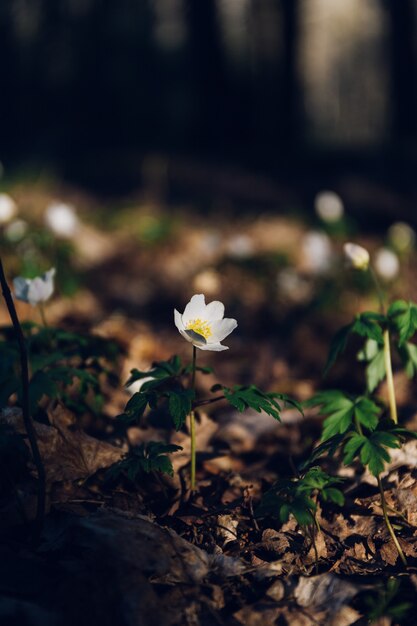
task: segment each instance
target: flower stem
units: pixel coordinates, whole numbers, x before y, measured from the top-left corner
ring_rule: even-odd
[[[396,403],[395,390],[393,378],[391,355],[390,344],[390,336],[389,331],[390,330],[386,329],[383,336],[384,340],[384,357],[389,401],[390,410],[390,414],[392,421],[396,424],[398,423],[397,408]]]
[[[38,305],[39,310],[42,323],[45,329],[48,328],[48,324],[46,318],[44,304],[43,302],[40,302]]]
[[[190,413],[190,426],[191,448],[191,491],[196,491],[196,437],[195,416],[194,409]],[[195,393],[196,360],[197,354],[197,350],[195,346],[193,346],[193,357],[192,361],[191,382],[191,388]]]
[[[45,470],[38,446],[36,431],[32,419],[30,411],[29,390],[29,373],[27,347],[11,294],[4,272],[2,263],[0,258],[0,281],[3,295],[15,333],[19,348],[22,385],[22,414],[32,453],[34,463],[36,467],[38,476],[37,495],[37,505],[35,522],[33,530],[32,540],[35,545],[39,542],[44,523],[46,500],[46,485]]]
[[[377,479],[381,498],[381,502],[384,520],[387,528],[396,548],[400,558],[404,565],[407,566],[407,561],[402,549],[396,536],[393,528],[389,519],[387,505],[380,476],[378,476]]]
[[[380,476],[377,476],[377,480],[381,499],[381,506],[383,513],[384,521],[386,525],[388,531],[393,541],[401,560],[405,566],[407,566],[407,562],[394,530],[389,519],[388,511],[388,507],[386,501]],[[355,424],[357,432],[361,435],[364,435],[359,421],[355,415]]]

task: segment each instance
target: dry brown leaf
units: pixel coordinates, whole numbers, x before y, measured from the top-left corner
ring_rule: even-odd
[[[119,460],[123,454],[123,450],[112,445],[94,438],[79,430],[72,430],[75,420],[73,414],[60,404],[55,409],[48,412],[48,416],[51,422],[51,426],[34,422],[35,429],[37,434],[40,453],[45,467],[47,483],[81,480],[87,478],[100,469],[108,467]],[[4,409],[1,414],[1,420],[9,424],[19,433],[25,433],[21,409]]]

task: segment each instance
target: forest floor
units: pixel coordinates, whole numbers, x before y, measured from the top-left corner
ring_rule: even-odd
[[[374,253],[386,243],[386,233],[359,234],[352,219],[329,225],[312,216],[312,209],[283,206],[279,211],[236,211],[220,206],[205,214],[185,204],[173,207],[140,198],[105,207],[75,191],[61,190],[61,197],[77,206],[79,221],[74,237],[58,238],[44,226],[43,211],[58,194],[46,185],[14,185],[10,189],[28,229],[17,241],[1,231],[2,260],[9,279],[56,267],[56,293],[45,308],[49,326],[115,343],[117,354],[100,378],[102,402],[95,410],[91,390],[81,409],[43,394],[37,414],[36,428],[47,477],[47,512],[41,541],[35,549],[28,543],[28,520],[33,518],[36,505],[36,472],[29,462],[28,471],[2,479],[1,516],[0,623],[19,626],[90,624],[138,626],[226,626],[309,625],[415,624],[412,608],[417,588],[417,444],[414,440],[391,452],[382,480],[398,538],[409,565],[404,568],[384,523],[376,479],[358,465],[345,466],[337,455],[320,461],[327,473],[343,478],[344,506],[318,506],[315,540],[291,517],[283,524],[275,515],[257,516],[261,496],[280,478],[293,479],[320,439],[323,418],[316,409],[283,408],[281,422],[250,409],[242,414],[223,401],[202,407],[197,414],[197,492],[190,491],[190,449],[188,423],[176,432],[162,409],[149,413],[136,425],[123,426],[117,419],[131,395],[125,385],[131,369],[147,370],[176,354],[189,363],[192,351],[174,326],[174,309],[183,310],[193,293],[205,293],[207,301],[220,299],[225,304],[226,316],[238,319],[238,329],[224,341],[230,350],[220,353],[198,351],[198,365],[213,367],[215,373],[197,373],[197,397],[206,398],[215,383],[247,385],[253,383],[265,391],[278,391],[303,402],[320,389],[338,388],[357,394],[364,390],[364,367],[355,360],[357,346],[353,343],[324,380],[323,371],[332,335],[358,312],[376,308],[376,297],[368,280],[344,269],[342,243],[353,238]],[[171,456],[174,476],[153,472],[134,479],[108,471],[132,446],[151,441],[169,442],[184,448]],[[417,431],[417,399],[414,386],[395,364],[394,376],[401,425]],[[390,298],[416,299],[415,251],[401,259],[401,274],[384,283]],[[7,408],[2,406],[1,423],[23,435],[22,415],[13,395]],[[39,313],[27,304],[16,302],[20,320],[40,323]],[[10,325],[5,305],[0,305],[0,325]],[[386,403],[388,394],[383,382],[376,393]]]

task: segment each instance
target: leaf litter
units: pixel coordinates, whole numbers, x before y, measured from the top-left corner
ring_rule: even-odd
[[[375,482],[372,475],[355,470],[346,473],[336,459],[327,458],[328,471],[345,477],[346,504],[342,509],[331,503],[317,507],[316,547],[292,517],[282,525],[275,516],[259,518],[256,511],[262,494],[281,476],[290,476],[319,440],[320,420],[311,408],[302,419],[294,409],[283,410],[281,425],[268,415],[251,410],[242,415],[221,404],[198,411],[198,494],[191,494],[188,480],[189,439],[185,428],[173,433],[161,414],[127,431],[129,442],[158,441],[181,446],[184,450],[173,455],[174,477],[152,473],[133,484],[124,476],[109,478],[108,469],[126,453],[126,439],[115,428],[111,418],[122,410],[127,394],[105,386],[104,419],[83,415],[83,423],[59,402],[45,407],[45,423],[35,423],[47,472],[49,512],[42,543],[34,554],[20,539],[25,524],[18,518],[5,514],[0,525],[10,543],[1,543],[2,560],[11,564],[8,572],[1,575],[0,615],[5,624],[124,624],[135,626],[273,625],[358,624],[367,617],[367,606],[377,592],[387,597],[390,580],[398,576],[404,596],[416,590],[414,570],[417,560],[417,476],[415,472],[416,441],[407,442],[400,450],[393,450],[384,477],[385,494],[394,516],[401,546],[410,561],[409,573],[401,572],[396,551],[384,525]],[[279,387],[301,399],[309,395],[319,377],[330,332],[314,313],[289,330],[279,346],[264,334],[259,316],[278,318],[300,308],[299,302],[268,301],[265,288],[252,278],[261,266],[268,273],[271,261],[266,256],[279,245],[290,256],[303,229],[294,222],[268,216],[247,227],[245,234],[250,240],[256,258],[233,257],[238,242],[217,232],[210,238],[198,222],[176,227],[176,235],[159,255],[144,246],[137,255],[137,244],[122,230],[116,239],[104,232],[97,233],[92,247],[90,230],[79,242],[80,265],[95,294],[82,290],[73,301],[62,300],[51,305],[53,321],[74,328],[86,326],[102,337],[112,337],[127,351],[118,365],[118,376],[125,381],[131,368],[151,369],[152,363],[178,351],[179,340],[161,324],[161,311],[187,293],[183,280],[208,279],[200,274],[210,268],[213,289],[219,281],[231,300],[238,297],[245,313],[242,331],[245,341],[236,339],[234,357],[219,364],[220,378],[228,385],[233,383],[239,370],[242,384],[251,379],[273,389],[279,376]],[[34,483],[32,470],[18,482],[18,496],[28,518],[34,515]],[[3,408],[0,421],[13,433],[23,435],[22,417],[15,408]],[[400,400],[412,424],[413,389],[406,387]],[[386,624],[397,624],[394,593],[383,615]],[[209,375],[200,379],[202,395],[214,381]],[[123,308],[128,314],[111,314],[115,307]],[[189,262],[198,257],[203,241],[205,253],[198,261]],[[340,367],[333,379],[348,375]],[[9,503],[2,499],[2,512],[10,510]],[[410,315],[406,305],[399,315]],[[133,319],[135,306],[141,319]],[[253,328],[255,340],[247,334]],[[21,622],[12,621],[17,613]],[[284,233],[292,235],[286,243]]]

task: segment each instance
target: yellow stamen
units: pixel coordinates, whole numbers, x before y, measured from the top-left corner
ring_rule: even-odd
[[[208,322],[204,321],[199,318],[190,321],[187,325],[186,330],[191,330],[205,338],[206,340],[212,335],[211,326]]]

